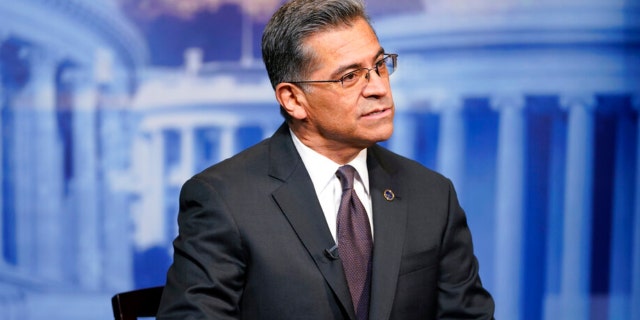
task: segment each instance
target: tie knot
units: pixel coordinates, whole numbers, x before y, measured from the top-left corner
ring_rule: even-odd
[[[343,191],[349,189],[353,189],[354,179],[356,171],[355,168],[349,165],[345,165],[340,167],[336,173],[336,174],[340,181],[341,182]]]

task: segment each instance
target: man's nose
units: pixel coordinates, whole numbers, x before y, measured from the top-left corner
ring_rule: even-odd
[[[376,68],[371,69],[370,68],[365,76],[367,80],[364,90],[365,95],[382,95],[386,94],[389,89],[389,85],[388,78],[379,75]]]

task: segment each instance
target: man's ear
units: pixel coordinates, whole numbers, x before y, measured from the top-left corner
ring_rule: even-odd
[[[298,120],[302,120],[307,117],[306,108],[307,103],[306,96],[303,90],[297,86],[291,83],[281,83],[276,86],[275,91],[276,98],[280,104],[289,115],[293,118]]]

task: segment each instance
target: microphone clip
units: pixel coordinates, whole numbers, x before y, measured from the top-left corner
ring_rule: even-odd
[[[325,249],[324,252],[325,256],[331,260],[337,260],[339,259],[339,255],[338,246],[337,244],[332,247],[333,248]]]

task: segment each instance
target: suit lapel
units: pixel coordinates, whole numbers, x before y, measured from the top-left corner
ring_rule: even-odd
[[[272,138],[270,144],[270,162],[269,175],[283,182],[281,187],[274,191],[272,195],[291,225],[300,240],[307,250],[327,282],[351,319],[355,318],[350,295],[340,260],[330,259],[324,251],[333,247],[335,243],[329,229],[309,176],[291,140],[288,127],[284,124]]]
[[[379,147],[375,146],[369,149],[368,160],[371,199],[372,199],[374,231],[374,244],[370,315],[370,320],[387,319],[390,313],[395,295],[403,247],[407,216],[406,200],[402,198],[403,193],[400,185],[394,180],[393,169],[388,167],[375,151]],[[391,200],[387,200],[384,195],[385,190],[391,190],[395,197]]]

